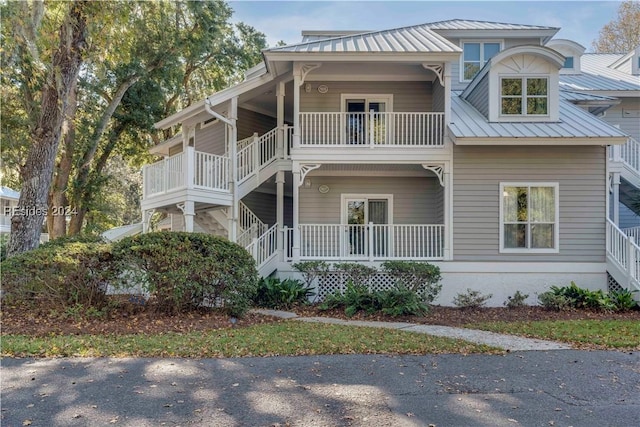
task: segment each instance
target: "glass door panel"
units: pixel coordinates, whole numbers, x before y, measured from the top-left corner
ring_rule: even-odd
[[[389,233],[387,225],[388,223],[388,200],[384,199],[376,200],[372,199],[368,201],[368,212],[367,225],[369,222],[373,223],[373,255],[376,257],[383,257],[388,254],[389,240]]]
[[[347,144],[366,144],[365,133],[366,126],[365,125],[366,99],[354,99],[346,101],[346,126]]]
[[[346,238],[346,251],[347,255],[356,256],[363,256],[367,254],[366,245],[367,241],[366,228],[366,199],[353,199],[351,200],[347,200],[347,217]]]

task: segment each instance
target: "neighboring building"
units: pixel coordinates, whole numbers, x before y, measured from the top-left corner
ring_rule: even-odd
[[[5,186],[0,186],[0,234],[9,234],[11,230],[11,219],[13,212],[17,206],[20,195],[20,193]]]
[[[20,193],[14,190],[4,186],[0,187],[0,235],[9,235],[11,231],[11,219],[16,210],[19,201]],[[40,233],[40,243],[44,243],[49,241],[49,237],[48,233]]]
[[[390,259],[423,260],[439,265],[443,274],[443,290],[437,303],[448,305],[456,294],[470,288],[495,295],[491,303],[498,306],[517,290],[531,295],[571,281],[592,289],[639,286],[633,260],[639,250],[616,226],[619,214],[608,215],[609,205],[619,206],[617,192],[609,203],[609,190],[619,190],[628,168],[639,177],[637,141],[640,86],[634,54],[603,57],[583,54],[584,48],[570,41],[552,40],[558,28],[460,20],[453,20],[375,32],[303,32],[302,43],[266,49],[263,63],[247,71],[243,82],[217,93],[155,124],[160,130],[181,125],[181,133],[150,150],[165,159],[144,168],[143,222],[147,228],[151,212],[168,213],[172,230],[201,230],[229,237],[253,252],[262,275],[295,276],[292,264],[301,260],[352,261],[375,265]],[[344,286],[340,275],[334,275],[323,280],[320,296]],[[383,275],[375,278],[373,286],[388,286]],[[640,181],[624,181],[640,187]]]

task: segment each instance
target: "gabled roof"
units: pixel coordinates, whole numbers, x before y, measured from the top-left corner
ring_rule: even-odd
[[[500,138],[514,142],[520,141],[525,145],[529,139],[536,144],[541,144],[540,138],[561,139],[564,144],[578,143],[585,144],[587,140],[593,140],[593,144],[621,144],[627,141],[628,136],[620,130],[566,101],[560,101],[559,122],[490,122],[471,105],[455,93],[452,97],[450,130],[456,144],[464,143],[464,139],[472,140],[476,143],[483,141],[489,144],[500,144]]]
[[[462,50],[457,46],[429,29],[427,24],[412,26],[380,31],[348,35],[271,48],[264,50],[265,53],[289,52],[316,53],[402,53],[406,52],[421,53],[437,52],[444,53],[458,53]]]

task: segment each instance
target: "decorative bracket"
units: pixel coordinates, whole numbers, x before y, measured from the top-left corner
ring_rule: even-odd
[[[300,175],[301,173],[300,182],[298,183],[298,187],[302,185],[307,174],[313,170],[320,168],[323,165],[319,164],[301,164],[300,167]]]
[[[427,64],[423,63],[422,66],[426,69],[431,71],[435,73],[441,86],[445,87],[444,86],[444,66],[441,64]]]
[[[323,64],[317,63],[306,63],[301,65],[300,72],[301,70],[301,76],[300,85],[301,87],[304,83],[307,75],[313,70],[318,68]]]
[[[185,211],[185,203],[180,203],[176,204],[176,206],[184,215]]]
[[[438,177],[441,187],[444,187],[444,169],[442,165],[430,165],[422,164],[422,167],[427,170],[431,171]]]

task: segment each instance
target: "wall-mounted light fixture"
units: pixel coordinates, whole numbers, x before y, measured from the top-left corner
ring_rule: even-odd
[[[305,91],[306,93],[310,93],[312,89],[312,87],[310,83],[306,83],[305,86]]]
[[[311,188],[312,184],[311,180],[309,179],[305,179],[304,183],[304,187],[307,188]]]

